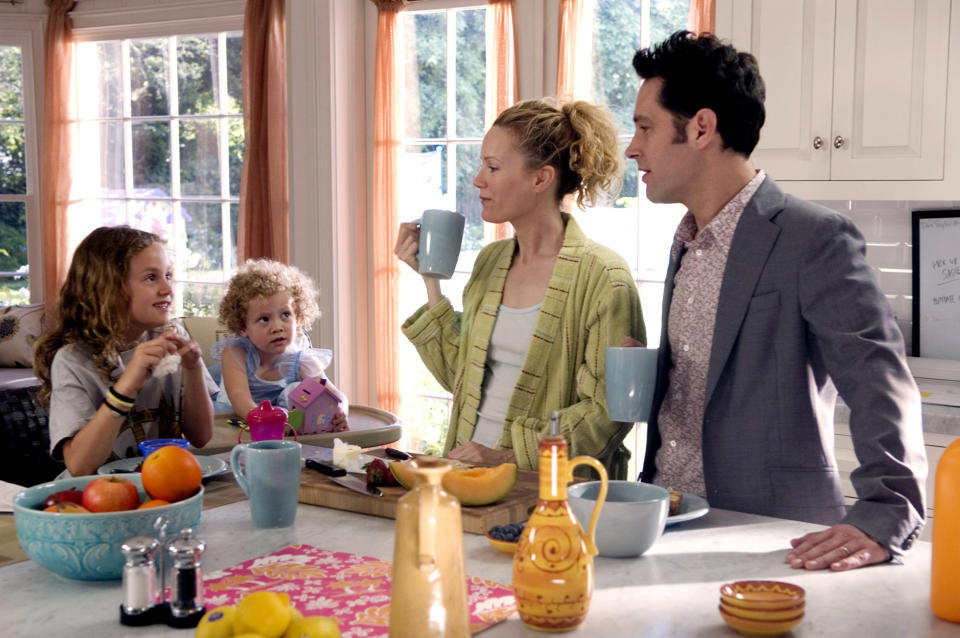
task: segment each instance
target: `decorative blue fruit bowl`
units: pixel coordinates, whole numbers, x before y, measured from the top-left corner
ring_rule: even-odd
[[[103,477],[85,476],[44,483],[26,489],[14,496],[14,514],[18,539],[27,556],[50,571],[67,578],[82,580],[107,580],[120,578],[124,561],[120,548],[124,540],[137,535],[158,536],[153,524],[160,515],[166,516],[168,536],[188,527],[197,529],[201,520],[203,488],[189,498],[164,506],[115,512],[89,513],[67,513],[42,511],[42,504],[48,495],[71,488],[81,490],[91,481]],[[147,499],[139,474],[128,474],[123,476],[137,487],[141,502]]]

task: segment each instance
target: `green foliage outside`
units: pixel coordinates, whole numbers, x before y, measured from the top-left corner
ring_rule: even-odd
[[[94,115],[116,123],[100,125],[100,156],[88,160],[100,163],[103,171],[101,194],[111,197],[169,198],[173,179],[171,174],[170,121],[149,118],[170,116],[168,73],[170,63],[166,39],[130,40],[130,95],[132,116],[141,117],[132,126],[134,192],[124,192],[121,122],[123,110],[123,92],[121,82],[121,47],[119,41],[84,44],[93,48],[100,84],[96,89],[98,101]],[[228,95],[220,96],[217,35],[177,38],[178,113],[191,117],[179,121],[179,139],[180,179],[182,197],[221,198],[218,126],[227,126],[229,197],[238,197],[244,149],[241,84],[242,35],[230,34],[226,39]],[[0,194],[26,194],[21,55],[19,47],[0,47],[0,121],[0,149]],[[186,234],[171,244],[183,258],[182,279],[221,281],[236,264],[235,249],[224,261],[220,203],[180,203],[179,211],[184,217]],[[0,202],[0,271],[12,272],[27,267],[26,210],[24,202]],[[127,213],[114,202],[105,199],[98,205],[104,213],[103,223],[128,223],[155,231],[158,222],[169,235],[171,206],[148,201],[132,207]],[[215,314],[220,287],[188,283],[183,304],[194,314]],[[0,304],[29,302],[28,278],[0,277]],[[232,203],[230,219],[234,244],[236,239],[236,206]],[[222,103],[223,111],[237,116],[225,119],[216,118]],[[154,219],[159,211],[167,211],[162,219]]]
[[[0,123],[0,194],[13,195],[22,195],[26,193],[25,148],[22,90],[22,63],[20,47],[4,46],[0,48],[0,120],[7,120]],[[11,272],[25,269],[27,262],[26,239],[26,207],[22,201],[0,202],[0,271]],[[0,277],[0,305],[21,304],[29,303],[28,276]]]

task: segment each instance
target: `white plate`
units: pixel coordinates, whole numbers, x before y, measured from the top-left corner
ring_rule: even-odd
[[[142,457],[133,457],[113,461],[105,464],[98,468],[97,473],[102,475],[117,474],[121,474],[124,472],[133,472],[136,467],[143,461]],[[203,479],[207,479],[227,471],[227,463],[220,459],[210,456],[194,455],[200,465],[203,475]],[[118,469],[121,472],[113,472]]]
[[[696,495],[688,493],[683,493],[683,497],[681,503],[681,511],[679,514],[668,516],[666,523],[667,526],[696,519],[706,515],[709,510],[709,506],[706,500]]]

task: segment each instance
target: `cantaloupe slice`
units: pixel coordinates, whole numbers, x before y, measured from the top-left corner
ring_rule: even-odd
[[[444,475],[442,484],[445,491],[456,497],[463,506],[480,506],[492,504],[505,497],[515,486],[518,476],[517,466],[513,463],[506,463],[490,468],[482,467],[447,471]],[[407,489],[412,489],[418,479],[415,473],[405,461],[395,461],[390,463],[390,470],[399,483]]]

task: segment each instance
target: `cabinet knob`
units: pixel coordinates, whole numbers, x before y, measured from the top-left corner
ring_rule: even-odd
[[[838,149],[842,148],[845,143],[845,139],[842,136],[838,135],[833,139],[833,144],[834,148]]]
[[[823,141],[822,137],[818,136],[816,136],[813,140],[812,145],[815,150],[820,150],[823,145]]]

